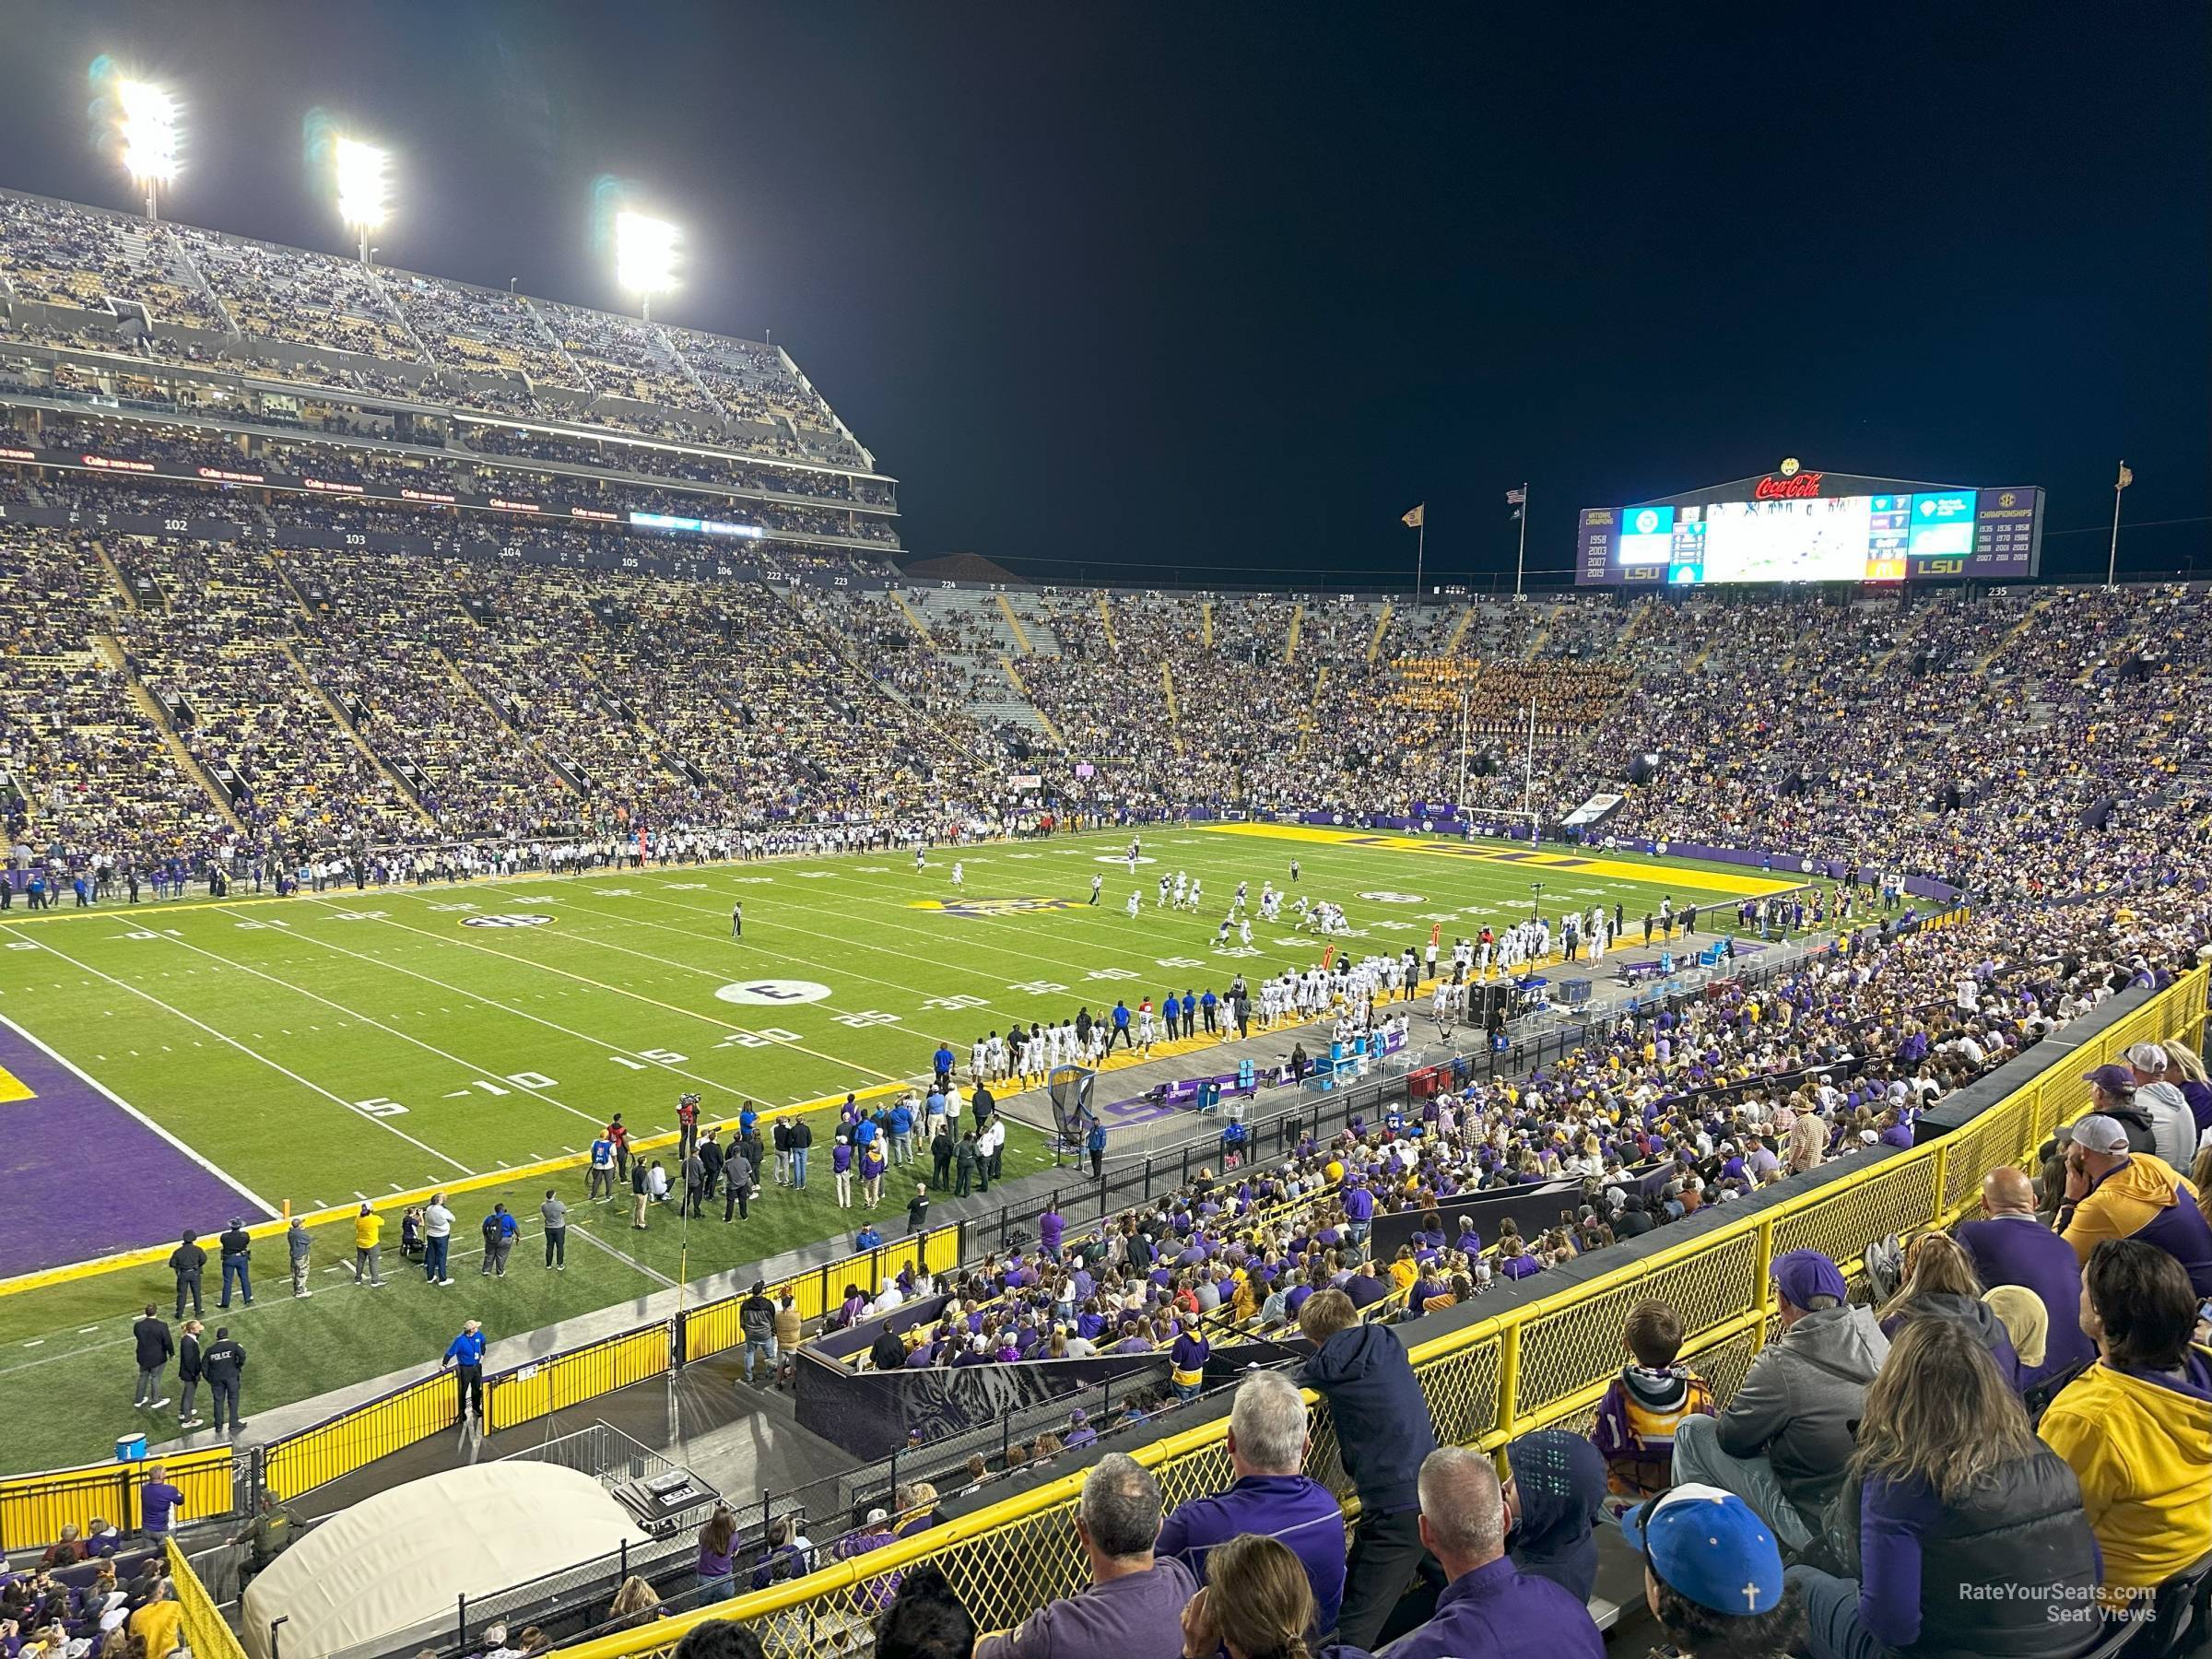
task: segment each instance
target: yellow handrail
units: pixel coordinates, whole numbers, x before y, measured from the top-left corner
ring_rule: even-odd
[[[218,1612],[216,1603],[173,1539],[164,1539],[164,1548],[169,1571],[182,1611],[182,1627],[185,1643],[194,1659],[245,1659],[239,1639]]]
[[[1950,1136],[1857,1168],[1803,1194],[1631,1261],[1559,1292],[1411,1346],[1410,1354],[1441,1441],[1497,1451],[1516,1435],[1542,1427],[1584,1428],[1621,1361],[1619,1335],[1628,1308],[1647,1296],[1669,1300],[1690,1332],[1683,1351],[1725,1400],[1772,1327],[1768,1264],[1786,1249],[1822,1248],[1856,1278],[1865,1245],[1888,1234],[1952,1221],[1972,1206],[1982,1169],[2030,1160],[2055,1124],[2088,1107],[2079,1073],[2144,1039],[2190,1034],[2204,1026],[2207,970],[2198,968],[2095,1039],[2054,1055],[2042,1070]],[[944,1570],[982,1629],[1008,1629],[1047,1600],[1079,1588],[1084,1567],[1066,1520],[1083,1473],[1078,1469],[934,1529],[763,1591],[563,1650],[564,1659],[659,1659],[690,1628],[712,1618],[753,1623],[765,1644],[793,1659],[832,1659],[853,1647],[888,1599],[901,1570],[926,1559]],[[1132,1451],[1156,1475],[1169,1505],[1223,1486],[1232,1477],[1222,1443],[1227,1424],[1217,1418]],[[1354,1506],[1325,1410],[1316,1412],[1308,1471]]]

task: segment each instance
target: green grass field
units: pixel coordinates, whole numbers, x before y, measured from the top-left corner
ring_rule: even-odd
[[[1300,839],[1255,828],[1148,832],[1135,883],[1120,858],[1125,832],[988,846],[963,855],[965,887],[950,887],[951,853],[886,855],[637,871],[463,887],[71,911],[0,921],[0,1011],[241,1188],[271,1205],[315,1210],[578,1154],[613,1111],[641,1135],[674,1127],[677,1095],[697,1089],[709,1122],[735,1115],[740,1098],[787,1106],[914,1077],[940,1037],[960,1053],[985,1029],[1270,972],[1316,960],[1325,942],[1256,922],[1252,950],[1213,951],[1214,929],[1239,879],[1284,885],[1292,856],[1303,866],[1299,890],[1345,905],[1360,951],[1398,948],[1525,915],[1538,879],[1544,911],[1620,901],[1633,923],[1664,894],[1708,904],[1783,884],[1670,863],[1573,860],[1491,847]],[[257,1247],[260,1297],[230,1321],[249,1350],[248,1415],[436,1356],[466,1315],[505,1336],[663,1288],[679,1271],[673,1205],[639,1233],[614,1209],[578,1210],[563,1276],[540,1266],[534,1210],[547,1184],[579,1200],[581,1171],[473,1191],[456,1203],[456,1288],[439,1290],[397,1265],[397,1219],[389,1224],[384,1290],[356,1289],[337,1267],[351,1257],[349,1225],[317,1230],[313,1300],[288,1297],[275,1239]],[[0,1462],[14,1471],[99,1457],[126,1427],[173,1434],[175,1413],[134,1414],[128,1324],[147,1300],[170,1312],[170,1276],[156,1265],[0,1294],[0,1404],[12,1426]],[[749,1222],[694,1224],[687,1261],[691,1276],[740,1266],[857,1225],[835,1207],[823,1148],[807,1194],[768,1191]],[[104,1176],[97,1133],[79,1143],[12,1147],[16,1246]],[[144,1245],[188,1223],[212,1233],[229,1216],[180,1212],[156,1182],[124,1195],[132,1231],[107,1248]],[[500,1197],[527,1225],[504,1282],[476,1277],[475,1223]],[[1181,867],[1203,878],[1207,902],[1197,914],[1154,908],[1157,876]],[[1018,1129],[1006,1147],[1008,1178],[1050,1163],[1041,1137]],[[746,903],[744,941],[730,939],[730,906]],[[1146,900],[1138,921],[1121,909],[1133,884]],[[1086,903],[1094,872],[1106,878],[1098,908]],[[882,1215],[898,1231],[894,1178]]]

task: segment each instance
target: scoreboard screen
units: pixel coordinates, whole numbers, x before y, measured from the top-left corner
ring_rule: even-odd
[[[1653,582],[1671,584],[1893,582],[1922,578],[2032,576],[2039,562],[2042,491],[2032,488],[1976,488],[1903,484],[1892,488],[1860,488],[1887,482],[1801,472],[1696,492],[1674,500],[1618,508],[1585,509],[1581,515],[1576,580],[1583,584]]]

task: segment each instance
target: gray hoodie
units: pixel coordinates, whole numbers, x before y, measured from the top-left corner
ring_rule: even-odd
[[[1781,1486],[1810,1527],[1818,1531],[1825,1507],[1841,1488],[1864,1408],[1865,1393],[1887,1357],[1889,1346],[1869,1309],[1844,1306],[1806,1313],[1754,1359],[1739,1389],[1716,1423],[1720,1449],[1739,1459],[1766,1455]]]
[[[2188,1176],[2198,1139],[2194,1114],[2178,1086],[2155,1080],[2136,1089],[2134,1101],[2150,1122],[2154,1153],[2182,1176]]]

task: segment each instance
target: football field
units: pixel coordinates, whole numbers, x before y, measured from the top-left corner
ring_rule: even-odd
[[[174,1415],[132,1413],[128,1323],[148,1299],[171,1312],[170,1277],[157,1259],[87,1272],[67,1266],[224,1227],[455,1185],[457,1288],[440,1291],[398,1265],[396,1215],[388,1223],[385,1290],[352,1287],[350,1223],[336,1216],[316,1225],[312,1300],[288,1297],[278,1238],[256,1245],[257,1306],[231,1310],[249,1352],[248,1414],[437,1355],[463,1316],[482,1316],[496,1337],[651,1292],[690,1277],[744,1265],[857,1226],[831,1194],[823,1122],[808,1192],[769,1191],[749,1219],[724,1227],[718,1207],[682,1240],[670,1206],[632,1231],[626,1208],[583,1207],[579,1155],[616,1111],[641,1138],[675,1128],[677,1096],[696,1090],[708,1123],[735,1117],[741,1100],[832,1112],[846,1092],[887,1091],[924,1071],[940,1038],[961,1056],[983,1031],[1264,974],[1315,962],[1329,944],[1355,953],[1395,949],[1567,908],[1622,904],[1631,927],[1662,899],[1722,906],[1788,885],[1750,872],[1323,830],[1251,825],[1154,829],[1132,874],[1125,831],[988,844],[970,853],[934,850],[919,872],[911,853],[630,870],[477,884],[9,913],[0,919],[0,1152],[12,1200],[0,1215],[0,1402],[13,1425],[5,1466],[28,1469],[99,1455],[125,1426],[167,1438]],[[1330,941],[1254,920],[1252,945],[1215,948],[1216,928],[1240,879],[1342,904],[1355,935]],[[498,1198],[525,1224],[508,1278],[492,1287],[475,1278],[476,1222]],[[535,1206],[548,1186],[578,1206],[564,1275],[547,1274],[535,1254]],[[1195,912],[1157,907],[1158,877],[1180,869],[1203,881]],[[1017,1126],[1006,1151],[1009,1179],[1051,1162],[1041,1137]],[[882,1216],[896,1237],[909,1188],[893,1171]],[[218,1276],[209,1262],[206,1318],[213,1326]],[[732,939],[731,907],[743,901],[743,939]]]

